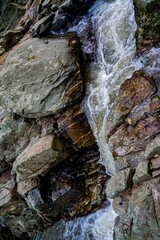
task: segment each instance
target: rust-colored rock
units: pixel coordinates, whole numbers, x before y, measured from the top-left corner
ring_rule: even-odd
[[[93,135],[92,131],[88,122],[86,115],[85,115],[83,107],[79,106],[80,105],[75,105],[67,110],[60,118],[58,121],[58,125],[61,132],[64,137],[68,139],[75,145],[79,147],[87,147],[92,145],[95,143],[95,139]]]
[[[27,196],[28,201],[30,206],[32,206],[36,211],[41,213],[44,216],[48,218],[56,219],[63,216],[67,219],[72,217],[81,216],[93,211],[103,205],[109,204],[106,198],[105,187],[106,180],[110,177],[105,173],[105,167],[98,162],[99,158],[99,153],[96,148],[96,146],[92,147],[94,148],[80,150],[79,152],[70,157],[60,164],[54,168],[50,170],[46,176],[41,178],[40,185],[40,189],[35,189],[29,192]]]
[[[115,102],[112,113],[113,114],[112,119],[114,127],[114,130],[111,131],[109,139],[109,143],[115,156],[120,157],[124,156],[128,154],[144,150],[146,146],[153,137],[159,132],[160,128],[160,123],[159,119],[160,111],[160,98],[156,95],[152,97],[152,96],[156,89],[153,82],[151,77],[146,76],[143,72],[135,72],[131,79],[127,79],[121,87],[119,94]],[[114,112],[118,117],[115,122],[115,118]]]
[[[131,112],[133,108],[134,108],[143,102],[148,97],[155,93],[156,89],[155,85],[154,85],[152,77],[147,76],[144,72],[140,71],[136,71],[132,76],[131,78],[126,80],[122,85],[120,89],[118,97],[116,99],[110,114],[108,123],[109,125],[108,129],[111,131],[122,122],[123,122],[123,117],[124,117]]]
[[[160,220],[160,183],[159,185],[160,178],[156,178],[142,183],[141,185],[132,188],[132,193],[128,192],[124,195],[115,199],[113,205],[114,209],[115,209],[119,216],[116,220],[115,224],[114,235],[114,239],[131,239],[144,240],[155,239],[155,240],[160,238],[159,226]]]
[[[115,210],[119,215],[115,221],[114,236],[114,240],[123,239],[135,239],[139,240],[160,239],[159,231],[160,211],[159,207],[160,193],[159,177],[160,173],[160,164],[159,159],[160,149],[159,145],[160,117],[160,101],[157,90],[153,82],[151,77],[146,76],[143,72],[138,71],[134,73],[131,79],[127,79],[121,87],[117,98],[111,111],[109,124],[111,127],[108,142],[115,158],[115,162],[116,174],[107,187],[112,198],[115,198],[113,206]],[[130,188],[126,187],[129,182],[125,177],[126,169],[132,169],[133,173],[130,178]],[[111,185],[115,178],[117,184],[112,185]],[[117,181],[118,177],[122,174],[119,181]],[[124,179],[123,186],[121,183],[123,178]]]
[[[151,116],[151,117],[141,120],[134,126],[125,126],[125,124],[122,124],[120,128],[110,137],[109,142],[113,147],[113,152],[115,156],[123,156],[128,154],[132,152],[136,152],[141,150],[145,150],[145,148],[148,142],[152,136],[159,132],[160,128],[160,124],[159,120],[155,117]]]

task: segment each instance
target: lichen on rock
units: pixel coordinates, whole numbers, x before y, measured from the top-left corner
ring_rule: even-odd
[[[38,117],[42,117],[53,114],[60,111],[67,106],[71,105],[80,99],[83,93],[83,86],[82,77],[78,52],[78,40],[74,34],[67,34],[69,35],[64,35],[42,39],[30,39],[20,44],[10,53],[0,74],[4,93],[2,99],[2,105],[9,111],[25,117],[35,118]]]

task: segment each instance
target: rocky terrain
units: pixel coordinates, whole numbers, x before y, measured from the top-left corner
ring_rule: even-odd
[[[114,158],[116,173],[112,178],[106,174],[105,167],[99,163],[100,154],[93,134],[86,116],[84,99],[85,89],[85,64],[94,58],[95,45],[90,53],[84,50],[80,41],[75,32],[66,33],[68,29],[76,24],[95,1],[79,0],[60,1],[54,0],[6,0],[0,2],[0,123],[0,239],[31,239],[36,232],[41,232],[55,222],[62,218],[66,220],[85,215],[109,204],[106,195],[114,199],[113,206],[118,215],[115,223],[114,240],[128,239],[133,240],[151,239],[156,240],[160,239],[160,119],[160,72],[149,73],[145,68],[135,73],[121,85],[119,93],[112,107],[107,125],[106,137]],[[158,1],[150,0],[134,0],[136,17],[138,28],[136,33],[137,45],[137,56],[145,56],[152,47],[160,47],[160,5]],[[90,44],[94,45],[92,38]]]
[[[116,172],[107,185],[107,196],[114,198],[113,207],[118,214],[115,222],[114,237],[115,240],[125,239],[138,240],[148,239],[158,240],[160,237],[160,148],[159,150],[160,143],[159,139],[160,129],[159,109],[160,105],[159,85],[160,75],[159,67],[157,64],[157,71],[152,72],[151,70],[143,69],[134,73],[130,79],[125,80],[120,89],[119,94],[111,110],[109,125],[107,135],[109,145],[114,157]],[[160,6],[158,1],[135,1],[135,7],[138,26],[137,35],[137,54],[145,56],[151,47],[160,47]],[[151,59],[148,64],[152,65],[155,59]]]
[[[89,1],[84,2],[66,3],[62,1],[2,1],[0,7],[1,15],[0,19],[1,25],[0,33],[1,55],[1,70],[0,74],[1,82],[1,89],[0,150],[1,154],[0,161],[0,221],[2,225],[9,228],[14,236],[19,239],[32,238],[35,232],[40,232],[61,218],[68,220],[77,216],[82,216],[110,203],[106,200],[105,183],[108,178],[103,165],[99,163],[99,150],[85,114],[83,99],[84,91],[84,70],[79,40],[75,33],[48,35],[50,29],[58,31],[63,28],[62,22],[66,27],[73,23],[75,16],[79,16],[90,7]],[[4,227],[1,231],[2,239],[6,239]],[[9,232],[8,239],[12,238]],[[64,18],[68,21],[66,26]],[[74,10],[74,16],[70,14]],[[16,47],[10,49],[17,43]]]

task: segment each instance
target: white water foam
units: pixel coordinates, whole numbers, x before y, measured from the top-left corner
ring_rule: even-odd
[[[97,60],[91,63],[86,72],[87,88],[86,98],[87,116],[97,141],[101,155],[101,160],[106,167],[107,172],[114,175],[115,171],[112,155],[108,148],[106,138],[107,118],[111,107],[118,92],[119,88],[124,81],[132,75],[134,71],[139,69],[146,64],[143,59],[134,61],[136,49],[135,42],[135,31],[137,27],[135,20],[133,2],[132,0],[118,0],[112,1],[108,0],[97,0],[89,12],[89,16],[83,18],[79,24],[71,29],[69,31],[76,31],[82,42],[86,41],[86,33],[87,32],[91,23],[96,36],[97,44]],[[34,239],[36,240],[86,240],[113,240],[113,232],[114,222],[117,215],[114,211],[111,204],[108,208],[99,210],[88,216],[76,219],[66,223],[62,220],[54,225],[55,226]]]
[[[87,114],[89,120],[96,138],[101,154],[102,161],[105,165],[107,170],[111,175],[115,174],[113,159],[112,155],[108,149],[106,136],[107,118],[112,105],[120,87],[124,80],[132,75],[134,71],[140,69],[142,66],[142,62],[134,60],[136,51],[135,40],[135,32],[137,28],[134,15],[133,1],[129,0],[119,0],[115,1],[97,1],[91,11],[92,24],[95,30],[97,41],[97,62],[90,64],[88,70],[87,79],[89,79],[87,86],[87,98],[88,96],[87,105],[88,109]]]
[[[72,221],[66,222],[62,220],[54,225],[54,227],[46,231],[39,236],[35,237],[34,240],[111,240],[113,235],[113,230],[114,220],[116,216],[116,214],[112,209],[111,204],[108,208],[102,209],[96,212],[85,217],[78,218]]]

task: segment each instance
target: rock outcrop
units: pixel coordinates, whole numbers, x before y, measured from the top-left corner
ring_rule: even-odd
[[[154,81],[154,79],[140,71],[134,73],[131,79],[127,79],[122,85],[120,89],[119,94],[111,111],[111,117],[113,122],[111,127],[111,131],[108,135],[108,142],[114,156],[116,175],[110,179],[106,188],[108,197],[114,198],[113,206],[118,215],[115,223],[114,238],[115,240],[124,239],[136,240],[149,239],[159,239],[160,203],[160,181],[159,140],[160,125],[159,112],[160,101]]]
[[[13,172],[15,172],[17,176],[17,182],[19,182],[19,180],[24,180],[29,178],[29,179],[39,175],[40,174],[51,168],[51,166],[57,165],[60,161],[64,160],[68,155],[66,151],[67,150],[66,143],[64,143],[63,139],[59,138],[55,135],[54,134],[50,134],[36,140],[32,143],[17,157],[13,164]]]
[[[78,49],[78,40],[74,34],[69,34],[42,39],[30,39],[17,46],[9,55],[6,60],[4,69],[0,73],[3,89],[4,91],[2,99],[2,104],[7,111],[26,117],[41,117],[53,114],[60,111],[67,106],[71,105],[80,99],[81,99],[83,91],[83,87],[79,56]]]
[[[10,25],[4,26],[0,34],[0,52],[2,64],[0,74],[1,78],[0,95],[1,113],[0,127],[0,224],[10,229],[14,236],[10,233],[10,237],[14,239],[31,239],[35,233],[43,231],[47,227],[52,226],[54,222],[62,218],[66,220],[85,215],[109,204],[105,192],[106,182],[109,177],[106,173],[103,165],[99,163],[100,155],[91,129],[85,114],[85,107],[82,101],[84,91],[82,55],[78,38],[75,33],[53,35],[48,36],[50,29],[57,28],[57,32],[64,29],[61,25],[63,18],[67,20],[65,30],[76,22],[75,16],[80,17],[95,1],[65,1],[45,0],[25,1],[8,2],[16,8],[22,5],[23,15],[15,11],[13,18],[17,20],[10,21]],[[8,3],[6,0],[0,7],[3,16]],[[10,49],[21,39],[20,43],[11,50]],[[2,227],[0,236],[5,236]]]
[[[58,127],[62,135],[70,142],[74,144],[77,148],[86,147],[92,146],[95,142],[95,139],[93,135],[92,131],[88,122],[86,116],[84,112],[84,106],[75,105],[67,110],[58,120]]]
[[[33,238],[34,233],[40,232],[61,218],[68,220],[76,217],[85,215],[109,204],[105,192],[106,181],[109,177],[106,173],[103,165],[99,163],[99,152],[92,132],[84,111],[84,105],[81,101],[83,91],[83,84],[79,59],[79,52],[77,48],[77,37],[72,34],[68,35],[61,35],[55,38],[39,39],[28,40],[15,48],[8,57],[1,72],[3,76],[2,85],[2,105],[11,112],[1,111],[0,148],[1,152],[0,173],[0,223],[10,228],[12,232],[17,238],[24,239],[27,237]],[[45,92],[45,86],[49,86],[52,82],[57,90],[52,94],[53,99],[49,100],[51,108],[54,108],[54,99],[58,105],[64,105],[54,112],[43,113],[41,108],[35,113],[21,111],[20,106],[28,106],[31,111],[36,107],[28,101],[21,102],[22,96],[33,93],[33,98],[38,107],[42,104],[41,98]],[[17,87],[24,90],[19,95],[19,99],[15,97],[15,102],[8,101],[4,98],[4,94],[9,97],[14,96],[17,91]],[[32,42],[37,50],[26,57],[24,45],[29,51],[33,51]],[[51,77],[46,78],[41,72],[48,74],[45,66],[49,67],[52,72]],[[64,40],[67,50],[61,48],[58,56],[59,47]],[[20,68],[28,65],[28,75]],[[10,102],[17,110],[15,111],[7,104]],[[58,86],[61,92],[61,96],[56,95]],[[15,85],[12,78],[10,78],[15,71]],[[39,79],[44,79],[43,84],[38,83]],[[6,78],[11,84],[7,88]],[[62,70],[65,63],[69,68]],[[41,65],[38,58],[44,58]],[[39,68],[40,72],[35,73],[35,68]],[[62,104],[61,99],[66,99],[66,103]],[[54,83],[54,75],[59,82]],[[45,47],[49,48],[46,56]],[[58,66],[58,59],[61,61],[59,68]],[[44,101],[48,101],[49,93]],[[22,82],[21,73],[24,77]],[[65,83],[63,88],[63,78]],[[40,54],[41,49],[44,51]],[[52,53],[56,51],[56,55]],[[55,70],[57,65],[57,73]],[[39,97],[35,98],[39,93]]]
[[[0,239],[31,239],[35,233],[42,231],[60,219],[70,220],[76,217],[83,216],[109,204],[106,194],[114,199],[113,205],[118,215],[116,219],[114,231],[114,240],[158,240],[160,236],[160,108],[160,92],[159,75],[145,70],[135,72],[131,78],[124,81],[112,107],[107,124],[106,138],[113,154],[116,172],[115,176],[111,178],[107,175],[104,166],[99,163],[99,151],[85,113],[85,108],[82,99],[84,95],[84,79],[82,57],[85,62],[95,59],[96,45],[96,40],[91,28],[85,38],[86,42],[81,45],[75,33],[64,34],[70,27],[74,26],[94,2],[89,0],[35,0],[31,1],[21,0],[5,0],[0,2],[0,56],[0,65],[0,82],[0,153]],[[138,54],[144,54],[153,46],[158,47],[160,38],[159,32],[160,22],[160,3],[155,0],[134,0],[138,29],[136,34]],[[58,35],[45,36],[51,32]]]

